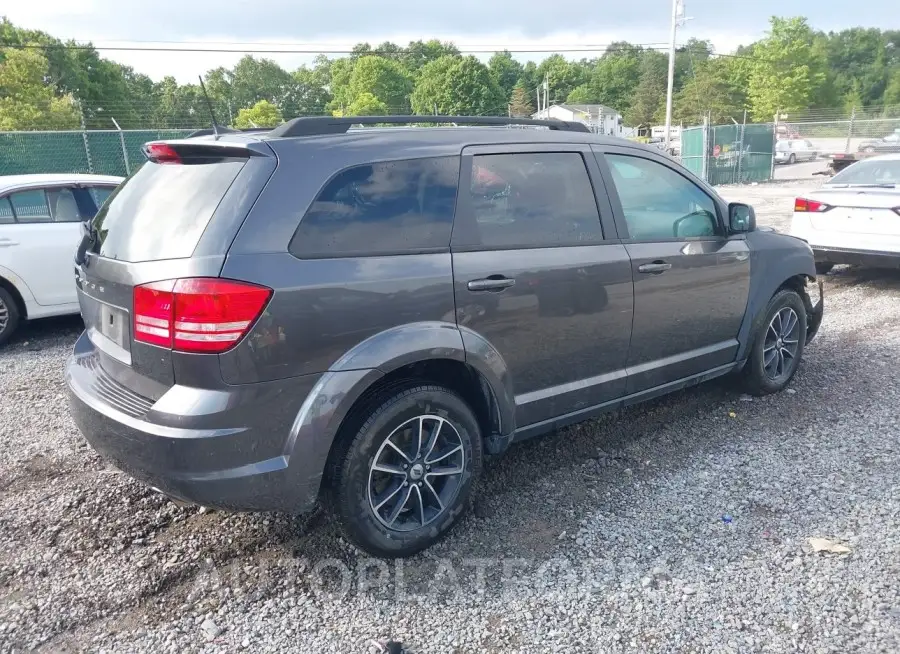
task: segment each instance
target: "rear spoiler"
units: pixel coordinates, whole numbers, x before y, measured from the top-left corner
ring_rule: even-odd
[[[269,132],[274,128],[268,127],[264,127],[240,129],[219,126],[215,129],[211,128],[207,128],[199,129],[184,137],[188,139],[204,136],[227,134],[254,133]]]
[[[260,142],[197,140],[186,138],[187,139],[148,142],[143,145],[142,152],[149,161],[162,164],[197,163],[211,163],[225,159],[247,159],[253,156],[267,156],[272,154],[271,149]]]

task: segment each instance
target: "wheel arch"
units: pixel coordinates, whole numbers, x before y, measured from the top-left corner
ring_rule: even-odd
[[[332,473],[332,466],[339,457],[341,444],[361,425],[367,410],[388,393],[410,383],[430,382],[444,386],[460,395],[471,406],[482,428],[485,451],[497,455],[507,447],[515,428],[514,400],[508,372],[500,354],[481,337],[468,329],[465,334],[454,323],[428,322],[406,325],[382,332],[360,343],[335,362],[310,393],[295,419],[285,453],[290,458],[296,443],[301,442],[308,446],[302,456],[313,458],[304,465],[319,470],[321,480],[326,483]]]
[[[0,270],[0,287],[6,290],[11,295],[17,306],[21,319],[25,321],[28,317],[28,307],[23,294],[15,282],[2,270]]]
[[[802,298],[808,298],[806,291],[806,283],[817,278],[813,256],[807,248],[791,243],[785,247],[783,239],[792,238],[782,234],[762,232],[754,232],[751,244],[751,279],[746,312],[740,328],[738,339],[740,344],[736,359],[740,362],[746,360],[753,345],[753,339],[765,314],[766,309],[772,297],[783,288],[790,288],[798,292]]]

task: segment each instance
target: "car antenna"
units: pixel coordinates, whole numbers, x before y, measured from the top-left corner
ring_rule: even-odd
[[[209,110],[212,122],[212,129],[215,140],[219,138],[219,127],[214,112],[212,103],[204,84],[202,76],[198,76],[199,82]]]

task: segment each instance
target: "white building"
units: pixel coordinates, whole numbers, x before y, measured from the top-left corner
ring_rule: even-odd
[[[623,118],[615,109],[599,104],[580,105],[572,104],[555,104],[534,114],[531,118],[540,119],[557,119],[565,121],[575,121],[584,123],[595,133],[620,137],[624,136]]]

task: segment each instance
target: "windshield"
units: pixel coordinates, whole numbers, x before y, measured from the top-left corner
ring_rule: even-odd
[[[900,184],[900,159],[872,159],[853,164],[833,177],[827,184],[828,186],[843,185],[893,185]]]

